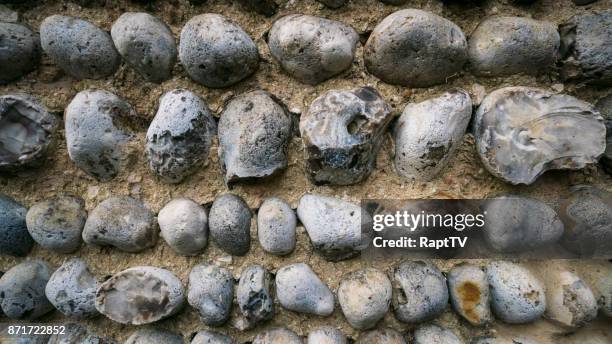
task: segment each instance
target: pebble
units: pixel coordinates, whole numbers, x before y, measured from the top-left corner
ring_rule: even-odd
[[[206,246],[208,241],[208,218],[205,209],[197,203],[190,199],[186,198],[176,198],[171,201],[160,210],[158,215],[158,219],[161,235],[168,244],[176,253],[186,256],[194,256],[200,254]]]
[[[47,299],[45,295],[45,287],[52,273],[52,271],[48,264],[40,260],[28,260],[14,266],[3,274],[0,280],[0,306],[5,316],[14,319],[22,319],[33,320],[53,310],[53,306]]]
[[[332,327],[326,326],[322,326],[310,331],[309,335],[308,335],[306,344],[347,344],[349,343],[345,335],[338,329]]]
[[[310,181],[316,185],[330,184],[339,185],[345,185],[354,184],[366,179],[375,168],[376,160],[386,129],[393,117],[390,106],[375,89],[368,87],[363,87],[350,90],[331,90],[316,98],[311,104],[307,113],[301,116],[299,126],[302,139],[305,147],[306,171]]]
[[[348,259],[357,256],[362,248],[361,235],[361,209],[358,205],[336,198],[326,196],[310,194],[306,194],[301,197],[297,209],[298,217],[305,228],[312,244],[315,250],[328,261],[338,261]],[[334,228],[333,232],[330,228]]]
[[[2,150],[0,157],[0,171],[13,171],[25,167],[42,164],[44,157],[54,141],[54,136],[59,124],[57,119],[33,96],[26,94],[7,94],[0,97],[0,143]]]
[[[597,85],[612,86],[612,50],[609,44],[601,44],[608,41],[612,34],[612,8],[608,10],[583,12],[574,16],[567,22],[558,26],[561,37],[561,46],[562,66],[560,70],[561,77],[566,80],[586,81]]]
[[[465,36],[459,27],[452,22],[433,13],[416,9],[404,9],[393,13],[381,21],[374,29],[364,47],[364,60],[367,70],[372,74],[387,83],[413,87],[427,87],[447,82],[449,78],[460,73],[467,59],[467,42]]]
[[[253,344],[303,344],[302,339],[294,332],[286,328],[272,328],[263,331],[258,334],[254,339],[252,343]]]
[[[190,344],[237,344],[231,337],[216,332],[208,331],[199,331],[196,335],[192,340]]]
[[[359,39],[357,32],[351,27],[338,21],[302,14],[294,14],[282,17],[274,22],[268,37],[268,46],[272,55],[289,75],[304,83],[311,85],[316,85],[350,68],[353,62],[357,43]],[[331,7],[338,7],[347,1],[330,0],[320,1]],[[336,6],[330,4],[335,2]]]
[[[433,324],[423,325],[417,328],[414,333],[414,344],[464,344],[464,341],[461,339],[450,329]]]
[[[296,263],[280,268],[276,274],[276,292],[278,300],[283,308],[300,313],[312,314],[322,316],[328,316],[332,314],[334,309],[334,297],[331,291],[308,265],[303,263]]]
[[[276,14],[277,10],[279,6],[275,0],[239,0],[239,2],[246,6],[248,10],[250,10],[265,16],[270,17]]]
[[[26,222],[28,230],[32,238],[41,246],[47,249],[63,253],[71,253],[76,251],[80,247],[82,239],[82,231],[87,217],[87,213],[84,200],[77,196],[67,194],[59,196],[48,198],[33,205],[28,211],[26,217]]]
[[[538,342],[528,339],[521,337],[512,337],[511,339],[503,337],[493,336],[487,336],[485,337],[480,337],[474,338],[471,342],[471,344],[539,344]]]
[[[232,255],[239,256],[244,256],[249,251],[251,242],[250,229],[252,214],[246,202],[239,196],[232,194],[223,194],[216,197],[209,212],[209,226],[210,234],[216,245],[224,251]]]
[[[461,144],[472,114],[472,103],[469,95],[465,90],[455,89],[438,97],[418,103],[410,103],[406,106],[395,127],[395,168],[399,175],[406,178],[421,181],[429,181],[439,175],[441,170],[449,164],[457,149]]]
[[[533,322],[539,318],[544,313],[546,306],[546,298],[544,289],[541,283],[530,271],[523,267],[513,263],[500,261],[490,263],[486,268],[487,277],[491,292],[491,304],[494,315],[501,321],[512,324],[521,324]]]
[[[123,123],[127,118],[134,118],[136,114],[131,105],[114,94],[107,91],[90,89],[79,92],[70,103],[65,111],[65,132],[69,156],[79,168],[100,181],[108,181],[114,178],[127,163],[129,155],[128,145],[133,137],[132,131]]]
[[[385,273],[373,268],[367,268],[347,274],[341,281],[337,292],[338,298],[342,311],[350,325],[354,328],[362,330],[373,328],[385,316],[389,309],[392,299],[392,287],[391,282]]]
[[[116,274],[101,284],[96,293],[96,307],[98,311],[112,320],[122,324],[141,325],[151,323],[172,316],[182,309],[185,299],[182,283],[174,274],[167,270],[150,266],[138,266],[127,269]]]
[[[272,280],[272,276],[263,266],[257,265],[250,265],[242,271],[237,289],[236,296],[239,307],[242,314],[250,324],[254,325],[270,319],[274,316],[274,301],[271,290]]]
[[[296,214],[287,202],[280,198],[272,197],[264,200],[259,209],[257,215],[257,231],[259,242],[264,251],[268,253],[281,256],[289,254],[295,249],[296,243],[296,225],[297,221]]]
[[[147,80],[155,83],[159,83],[170,78],[177,56],[177,49],[173,34],[166,24],[159,19],[147,13],[125,12],[113,24],[111,30],[111,36],[117,50],[126,62],[129,65],[139,73]]]
[[[90,271],[85,261],[79,258],[73,258],[63,263],[51,276],[45,288],[45,294],[47,298],[53,305],[57,309],[64,315],[71,318],[80,319],[90,318],[99,314],[95,306],[96,291],[99,286],[97,279]]]
[[[211,265],[197,265],[192,270],[189,276],[188,303],[199,312],[200,318],[203,323],[209,326],[221,326],[229,319],[234,295],[233,286],[233,277],[231,272],[224,268]]]
[[[601,157],[600,161],[604,168],[608,174],[612,174],[612,94],[609,95],[598,100],[596,104],[596,108],[600,113],[603,117],[605,122],[606,128],[606,149],[603,156]]]
[[[26,226],[26,217],[27,209],[12,198],[8,196],[0,194],[0,255],[22,256],[26,256],[32,249],[34,242],[29,233]]]
[[[362,334],[358,339],[355,344],[370,344],[374,343],[379,344],[408,344],[404,337],[398,332],[390,328],[385,328],[381,329],[375,330]]]
[[[161,329],[151,328],[145,328],[143,329],[139,329],[133,332],[128,338],[124,344],[183,344],[184,342],[182,336],[173,332]]]
[[[406,323],[418,323],[427,321],[436,317],[445,311],[449,300],[449,294],[446,279],[442,273],[433,264],[422,261],[407,261],[400,264],[394,271],[393,288],[393,305],[396,317],[399,320]],[[417,293],[413,292],[416,290],[420,291]]]
[[[561,240],[562,245],[567,249],[583,257],[598,258],[596,257],[609,258],[612,251],[612,193],[590,186],[574,186],[568,198],[562,201],[559,212],[561,219],[565,225],[565,231]]]
[[[0,50],[0,84],[6,84],[12,81],[19,79],[33,70],[38,66],[40,60],[41,50],[39,36],[26,26],[13,22],[7,22],[0,19],[0,36],[3,37],[2,42],[2,50]]]
[[[478,153],[486,169],[496,176],[511,184],[531,184],[546,171],[556,169],[580,169],[591,163],[595,163],[605,150],[605,126],[601,117],[592,105],[571,96],[562,94],[554,94],[542,89],[526,87],[505,87],[492,92],[485,98],[475,114],[474,123],[474,134]]]
[[[92,210],[85,224],[83,232],[83,239],[88,245],[108,246],[112,246],[122,251],[129,252],[139,252],[154,246],[157,240],[157,234],[158,228],[155,216],[141,201],[127,196],[114,196],[105,200]]]
[[[564,231],[564,226],[556,212],[545,203],[535,199],[509,194],[498,196],[485,202],[481,209],[485,215],[485,225],[483,229],[484,237],[489,246],[496,252],[513,253],[531,251],[552,246],[560,239]]]
[[[248,77],[257,70],[259,62],[259,54],[256,45],[246,32],[236,24],[222,15],[208,13],[195,16],[186,23],[181,32],[179,50],[179,57],[188,75],[195,81],[207,87],[214,88],[221,88],[230,86]]]
[[[486,274],[480,267],[470,264],[465,263],[454,266],[447,275],[449,292],[451,304],[456,312],[471,324],[475,326],[482,326],[492,322],[493,318],[490,306],[490,293],[489,286]]]
[[[207,104],[197,95],[184,89],[176,89],[163,94],[157,113],[147,130],[145,150],[150,169],[166,183],[178,183],[201,168],[207,165],[208,158],[215,133],[216,125]]]
[[[53,15],[44,19],[40,26],[40,37],[42,48],[55,64],[75,79],[101,79],[113,75],[120,65],[120,57],[109,34],[90,22],[74,17],[59,15]]]
[[[549,272],[549,276],[546,281],[546,297],[547,303],[545,317],[555,323],[567,328],[574,329],[582,327],[596,318],[599,306],[596,298],[590,287],[577,275],[569,271],[556,271],[554,272]]]
[[[219,140],[219,147],[218,152],[225,181],[228,185],[241,181],[267,177],[276,174],[287,167],[287,155],[288,145],[292,135],[293,120],[276,98],[264,91],[258,90],[242,94],[232,99],[225,107],[220,117],[218,130]]]
[[[497,16],[483,20],[470,36],[468,46],[468,55],[472,73],[478,76],[504,76],[523,73],[530,75],[542,74],[548,71],[554,66],[559,54],[560,38],[555,24],[545,21],[541,21],[520,17]]]

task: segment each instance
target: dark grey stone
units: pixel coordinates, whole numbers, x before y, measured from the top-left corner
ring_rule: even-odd
[[[239,256],[246,255],[250,248],[251,239],[250,234],[250,228],[252,215],[248,206],[242,198],[236,195],[230,194],[224,194],[216,197],[209,212],[209,228],[211,237],[219,248],[232,255]]]
[[[254,325],[271,319],[274,315],[274,301],[271,288],[273,283],[272,276],[263,266],[257,265],[250,265],[242,271],[237,289],[236,296],[238,305],[243,316],[245,317],[249,324]]]
[[[391,304],[392,298],[392,287],[391,282],[386,274],[374,268],[366,268],[347,274],[341,281],[337,293],[340,306],[344,315],[351,326],[361,330],[373,328],[387,313]]]
[[[311,314],[323,316],[328,316],[332,314],[334,309],[334,297],[330,289],[320,279],[310,267],[302,262],[281,267],[277,272],[275,281],[277,298],[282,307],[295,312]]]
[[[21,256],[25,256],[29,253],[33,246],[34,242],[27,229],[26,220],[27,209],[10,197],[5,195],[0,195],[0,254],[4,255]]]
[[[277,255],[286,255],[290,253],[295,249],[296,243],[296,225],[297,221],[296,214],[287,202],[279,198],[273,197],[264,200],[258,210],[257,217],[257,232],[260,245],[265,252]]]
[[[176,198],[164,206],[160,211],[158,215],[158,219],[161,235],[171,248],[178,254],[188,256],[194,256],[200,254],[206,246],[208,241],[208,217],[204,208],[192,200],[187,198]]]
[[[203,323],[209,326],[222,326],[229,318],[234,294],[233,287],[233,277],[230,271],[224,268],[211,265],[197,265],[192,270],[189,276],[188,303],[197,310]]]
[[[64,315],[71,318],[79,319],[90,318],[99,314],[95,306],[96,291],[99,285],[97,279],[89,270],[85,261],[79,258],[74,258],[62,264],[51,276],[45,288],[45,294],[47,298],[53,305],[57,309]]]
[[[10,22],[4,22],[0,19],[0,37],[2,37],[2,48],[0,51],[0,84],[6,84],[22,77],[36,68],[39,62],[41,53],[40,41],[39,36],[27,27],[18,23]]]
[[[446,279],[442,273],[433,264],[421,261],[407,261],[400,264],[394,271],[393,286],[394,290],[393,297],[393,306],[397,320],[407,323],[420,323],[433,319],[444,312],[448,304],[449,296]]]
[[[33,320],[53,310],[53,306],[47,299],[45,295],[45,287],[52,273],[52,271],[48,264],[40,260],[28,260],[16,265],[4,273],[0,280],[0,306],[4,314],[11,319],[22,319]]]

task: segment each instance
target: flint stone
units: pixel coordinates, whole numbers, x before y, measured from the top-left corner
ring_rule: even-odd
[[[48,264],[40,260],[28,260],[16,265],[4,273],[0,279],[0,306],[5,316],[14,319],[22,319],[33,320],[53,310],[53,306],[47,299],[45,295],[45,287],[52,273],[52,271]]]
[[[579,328],[594,320],[597,316],[599,306],[595,297],[591,289],[580,277],[573,273],[568,271],[562,271],[558,272],[552,272],[553,276],[548,279],[546,293],[547,304],[545,317],[564,327],[574,329]]]
[[[307,113],[301,116],[300,123],[300,131],[305,147],[306,169],[310,181],[317,185],[327,184],[346,185],[358,183],[368,177],[375,167],[376,159],[386,128],[392,119],[391,108],[374,88],[367,87],[350,90],[333,90],[325,93],[313,101]]]
[[[79,92],[65,110],[65,132],[69,156],[77,166],[88,174],[100,181],[108,181],[114,178],[128,162],[129,154],[129,144],[133,137],[132,130],[127,127],[124,122],[137,115],[130,105],[122,99],[107,91],[90,89]]]
[[[328,316],[332,314],[334,309],[334,297],[330,289],[320,279],[310,267],[302,262],[282,267],[276,274],[276,291],[277,297],[282,307],[295,312],[311,314],[322,316]]]
[[[402,177],[424,181],[428,181],[436,177],[444,167],[448,165],[456,150],[460,145],[470,120],[472,111],[472,103],[469,95],[465,90],[457,89],[450,92],[446,92],[442,96],[414,104],[407,104],[395,127],[395,164],[396,170]]]
[[[96,293],[96,307],[98,311],[112,320],[123,324],[140,325],[151,323],[176,314],[183,306],[185,299],[182,285],[180,280],[168,270],[150,266],[136,266],[118,273],[100,285]]]
[[[306,344],[348,344],[348,341],[345,335],[339,330],[332,327],[324,326],[315,329],[310,332],[308,336]]]
[[[272,55],[289,75],[306,84],[316,85],[348,69],[352,65],[359,36],[355,30],[349,26],[340,22],[314,16],[299,14],[285,16],[275,21],[269,33],[268,44]],[[337,3],[346,1],[332,1]]]
[[[274,316],[274,302],[271,289],[272,281],[272,276],[264,267],[257,265],[252,265],[247,267],[242,271],[237,289],[237,302],[241,312],[250,324],[257,324],[270,319]]]
[[[44,157],[54,141],[54,135],[58,126],[58,121],[35,97],[25,94],[9,94],[0,96],[0,171],[11,171],[34,165],[40,165]]]
[[[22,77],[36,68],[40,60],[41,50],[39,36],[29,28],[23,25],[11,22],[4,22],[0,17],[0,37],[2,37],[2,50],[0,50],[0,84],[6,84]]]
[[[397,319],[406,323],[418,323],[427,321],[432,319],[444,312],[448,304],[449,296],[446,279],[442,273],[433,265],[429,263],[421,261],[407,261],[399,265],[394,272],[393,286],[394,290],[393,295],[393,306]],[[413,292],[418,289],[418,293]]]
[[[289,142],[292,136],[292,129],[293,123],[291,117],[277,99],[265,91],[253,91],[238,96],[230,101],[222,112],[219,123],[219,148],[218,152],[225,181],[228,185],[240,181],[268,177],[287,167],[287,151]]]
[[[26,256],[31,250],[34,242],[27,229],[26,220],[27,209],[10,197],[5,195],[0,194],[0,254],[4,255],[19,256]]]
[[[180,255],[191,256],[197,255],[206,247],[208,240],[208,217],[204,208],[192,200],[187,198],[176,198],[168,203],[160,211],[158,215],[158,219],[161,235],[171,248]]]
[[[464,344],[464,341],[454,334],[450,329],[435,325],[423,325],[416,329],[414,333],[414,344]]]
[[[528,270],[519,265],[507,262],[491,262],[486,269],[487,277],[491,292],[491,304],[494,315],[501,321],[512,324],[521,324],[533,322],[539,318],[544,313],[546,306],[546,298],[544,289],[540,281]]]
[[[490,305],[490,293],[489,286],[485,272],[477,266],[469,264],[461,264],[452,268],[448,274],[448,285],[451,303],[456,312],[462,317],[474,326],[481,326],[489,323],[493,321]]]
[[[130,335],[124,344],[184,344],[183,339],[181,335],[166,330],[151,328],[146,328],[137,330]]]
[[[468,54],[472,72],[479,76],[504,76],[521,73],[531,75],[546,73],[555,63],[559,54],[560,38],[556,27],[553,23],[518,17],[494,17],[486,19],[479,24],[470,37],[468,47]]]
[[[60,15],[53,15],[44,19],[40,27],[40,36],[42,48],[53,61],[57,65],[68,74],[77,79],[100,79],[113,75],[120,65],[120,57],[109,34],[93,24],[87,21],[72,17]]]
[[[369,344],[373,343],[382,344],[409,344],[400,333],[390,328],[383,328],[385,329],[374,330],[361,335],[355,344]]]
[[[217,197],[213,203],[209,213],[209,225],[210,235],[220,249],[232,255],[239,256],[246,255],[250,248],[250,227],[252,214],[246,202],[239,196],[231,194],[224,194]]]
[[[189,276],[188,303],[198,311],[201,321],[209,326],[219,326],[224,324],[229,318],[234,294],[233,289],[233,276],[229,270],[211,265],[198,265],[193,268]]]
[[[125,12],[113,24],[111,30],[111,36],[118,51],[125,61],[148,81],[159,83],[170,78],[177,56],[177,50],[174,37],[168,26],[159,19],[147,13],[143,13]]]
[[[199,331],[196,335],[192,340],[190,344],[237,344],[234,340],[228,336],[218,333],[210,331]]]
[[[372,74],[387,83],[413,87],[427,87],[446,82],[449,78],[460,72],[467,59],[467,42],[464,34],[457,25],[446,19],[429,12],[415,9],[404,9],[393,13],[381,21],[374,29],[364,47],[364,60],[367,70]]]
[[[305,228],[313,245],[315,250],[327,260],[332,261],[338,261],[348,259],[356,256],[362,248],[361,235],[361,218],[362,212],[358,205],[336,198],[317,195],[307,194],[301,197],[297,209],[298,217]]]
[[[83,232],[83,240],[88,244],[102,246],[112,246],[120,250],[127,252],[139,252],[154,246],[157,240],[158,228],[156,219],[153,213],[139,200],[126,196],[115,196],[109,198],[102,202],[95,208],[91,212],[85,224]]]
[[[165,94],[161,99],[157,113],[150,125],[147,132],[145,149],[150,169],[164,181],[168,183],[178,183],[201,168],[206,166],[215,131],[215,122],[205,102],[192,92],[182,89],[175,89]]]
[[[606,149],[603,156],[601,157],[600,161],[608,174],[612,174],[612,94],[599,100],[596,104],[596,108],[604,118],[605,123],[606,127]]]
[[[283,200],[279,198],[274,197],[265,199],[259,208],[257,215],[257,231],[259,242],[263,249],[267,252],[276,255],[286,255],[290,253],[295,249],[296,241],[296,226],[297,220],[296,215],[292,208]]]
[[[99,314],[95,306],[96,291],[100,285],[95,277],[89,270],[86,263],[81,259],[75,258],[65,262],[52,274],[45,288],[45,294],[47,298],[53,305],[57,309],[66,316],[77,319],[91,318]]]
[[[595,163],[605,150],[605,126],[601,117],[592,105],[567,95],[551,93],[545,90],[527,87],[507,87],[492,92],[483,101],[476,113],[474,121],[474,129],[477,151],[486,169],[496,176],[512,184],[531,184],[545,171],[555,169],[580,169],[591,163]]]
[[[373,328],[386,314],[389,309],[392,299],[392,287],[391,282],[385,273],[373,268],[366,268],[349,274],[341,281],[337,292],[339,301],[342,311],[350,325],[357,329],[366,329]]]
[[[179,50],[179,57],[188,75],[195,81],[207,87],[214,88],[223,88],[234,84],[244,79],[254,73],[258,67],[259,57],[257,47],[251,38],[235,23],[223,16],[216,14],[208,13],[193,17],[186,23],[181,32]]]

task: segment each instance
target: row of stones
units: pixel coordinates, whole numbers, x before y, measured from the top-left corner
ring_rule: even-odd
[[[461,29],[454,23],[430,12],[414,9],[406,9],[392,13],[375,27],[364,47],[364,61],[368,71],[385,82],[413,87],[426,87],[444,83],[461,72],[468,59],[474,74],[482,76],[501,76],[521,73],[540,74],[549,70],[559,58],[563,58],[562,77],[608,85],[612,83],[612,59],[606,45],[597,42],[610,42],[612,11],[594,11],[576,15],[558,29],[552,23],[517,17],[495,17],[484,20],[472,33],[469,43]],[[121,57],[149,81],[160,82],[170,78],[178,54],[185,71],[194,81],[211,88],[228,87],[250,76],[257,70],[260,58],[256,43],[236,24],[220,14],[201,14],[189,20],[182,29],[178,50],[171,30],[160,20],[148,13],[124,13],[113,25],[110,35],[88,21],[61,15],[54,15],[45,19],[40,26],[40,38],[27,27],[14,23],[0,23],[0,30],[8,48],[0,53],[0,82],[6,83],[32,70],[38,63],[40,46],[52,60],[68,74],[78,79],[90,78],[97,79],[111,76],[119,66]],[[317,84],[347,70],[352,64],[359,36],[353,28],[338,21],[306,15],[297,14],[285,16],[275,21],[269,32],[268,43],[271,54],[289,75],[306,84]]]
[[[18,264],[0,277],[0,304],[4,313],[11,318],[34,319],[56,308],[66,316],[79,319],[95,317],[100,313],[118,323],[136,325],[149,324],[174,315],[181,311],[186,301],[198,311],[201,321],[208,326],[221,326],[229,320],[234,297],[237,302],[241,314],[234,324],[241,331],[271,320],[275,312],[274,293],[279,304],[289,311],[320,316],[331,316],[335,307],[335,295],[307,264],[297,263],[281,267],[274,276],[262,265],[249,265],[242,270],[234,296],[234,279],[230,270],[213,265],[197,265],[190,272],[187,296],[180,280],[168,270],[150,266],[133,267],[118,273],[100,284],[82,259],[71,259],[54,272],[44,261],[32,260]],[[384,272],[373,268],[366,268],[349,273],[343,277],[337,291],[337,300],[344,315],[351,326],[360,330],[372,329],[387,313],[392,305],[396,319],[404,323],[417,324],[430,321],[445,312],[449,301],[456,312],[471,324],[481,326],[491,322],[494,316],[513,325],[534,321],[543,316],[568,328],[577,328],[596,318],[599,308],[604,316],[612,317],[611,283],[605,277],[597,287],[602,296],[600,305],[593,291],[578,275],[566,270],[556,272],[545,284],[523,266],[505,261],[490,262],[484,270],[478,266],[464,263],[454,266],[446,276],[432,264],[421,261],[406,261],[393,270],[393,283]],[[415,332],[415,342],[428,343],[437,336],[446,339],[435,343],[464,343],[451,330],[436,326],[424,326]],[[281,343],[302,343],[299,337],[287,329],[266,331],[256,337],[260,343],[279,343],[279,334],[290,339]],[[372,336],[388,336],[393,330],[365,332],[363,343],[379,343],[385,341],[372,341]],[[346,338],[338,330],[317,335],[337,337],[332,343],[346,343]],[[212,339],[231,341],[228,337],[211,332]],[[328,343],[322,340],[312,343]]]

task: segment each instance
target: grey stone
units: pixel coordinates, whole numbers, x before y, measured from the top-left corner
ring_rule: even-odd
[[[465,263],[454,266],[447,275],[449,292],[451,304],[456,312],[471,324],[475,326],[483,326],[493,321],[493,318],[490,306],[490,292],[486,274],[480,267],[470,264]]]
[[[564,327],[574,329],[582,327],[596,318],[599,306],[592,290],[580,277],[569,271],[556,271],[554,272],[549,272],[549,276],[546,281],[546,295],[547,303],[545,317]]]
[[[473,339],[470,343],[473,344],[540,344],[538,342],[528,339],[521,337],[514,337],[510,338],[495,336],[486,336],[482,337],[478,337]]]
[[[232,255],[239,256],[246,255],[250,248],[251,237],[250,236],[250,229],[252,214],[246,202],[239,196],[231,194],[223,194],[215,198],[209,213],[209,226],[210,234],[216,245],[224,251]]]
[[[297,209],[298,217],[308,233],[311,242],[315,250],[327,260],[334,261],[338,261],[351,258],[357,255],[362,248],[361,233],[361,220],[362,212],[358,205],[336,198],[326,196],[306,194],[301,197]]]
[[[596,104],[596,108],[600,113],[603,117],[605,122],[606,128],[606,149],[603,156],[601,157],[600,161],[604,168],[608,174],[612,174],[612,94],[609,95],[598,100]]]
[[[427,87],[438,84],[444,83],[451,77],[459,73],[467,59],[467,42],[464,34],[457,25],[446,19],[429,12],[415,9],[405,9],[393,13],[381,21],[374,29],[364,47],[364,60],[367,70],[372,74],[387,83],[413,87]]]
[[[54,135],[58,126],[58,120],[33,96],[25,94],[7,94],[0,97],[0,171],[11,171],[34,165],[40,165],[44,157],[54,141]]]
[[[247,9],[266,16],[271,17],[276,13],[279,6],[275,0],[239,0],[240,4],[241,3],[248,8]]]
[[[215,122],[205,102],[192,92],[182,89],[176,89],[165,94],[161,99],[157,113],[150,125],[147,132],[145,149],[150,169],[164,181],[170,183],[178,183],[201,168],[207,165],[208,158],[215,131]]]
[[[590,11],[578,14],[569,19],[569,21],[559,26],[559,30],[561,37],[561,45],[562,67],[559,73],[563,79],[568,80],[584,81],[599,85],[608,86],[612,85],[612,45],[602,42],[609,42],[609,38],[612,34],[612,9],[598,11]]]
[[[177,56],[177,50],[174,37],[168,26],[159,19],[147,13],[143,13],[125,12],[114,23],[111,29],[111,36],[117,50],[126,62],[129,65],[142,75],[145,79],[152,82],[159,83],[170,78]]]
[[[485,216],[485,225],[483,229],[484,238],[490,247],[496,252],[511,253],[531,251],[553,245],[560,239],[564,231],[564,226],[556,212],[546,204],[536,199],[509,194],[498,196],[485,202],[481,208]]]
[[[157,222],[153,213],[139,200],[126,196],[114,196],[105,200],[92,210],[85,224],[83,232],[83,240],[88,244],[102,246],[112,246],[120,250],[127,252],[139,252],[154,246],[157,240],[158,230]]]
[[[173,332],[161,329],[151,328],[146,328],[137,330],[130,335],[124,344],[183,344],[184,342],[182,336]]]
[[[93,333],[89,333],[87,329],[83,326],[79,324],[75,323],[70,323],[65,325],[65,330],[63,334],[55,334],[50,337],[47,344],[116,344],[116,342],[110,338],[106,337],[101,337]]]
[[[208,13],[193,17],[186,23],[181,32],[179,50],[179,57],[188,75],[195,81],[208,87],[215,88],[223,88],[234,84],[246,78],[255,72],[258,67],[259,57],[257,47],[251,38],[236,24],[222,15]]]
[[[367,178],[375,167],[377,155],[387,127],[392,119],[391,108],[376,90],[370,87],[365,87],[349,90],[333,90],[325,93],[314,100],[311,104],[307,113],[303,114],[300,119],[300,132],[305,147],[306,171],[310,181],[317,185],[327,184],[346,185],[357,183]]]
[[[206,246],[208,241],[208,217],[204,208],[192,200],[187,198],[176,198],[164,206],[160,211],[158,215],[158,219],[161,235],[171,248],[180,255],[191,256],[200,254]]]
[[[414,333],[414,344],[462,344],[465,342],[461,339],[450,329],[433,324],[423,325],[417,328]]]
[[[12,336],[7,339],[3,339],[3,344],[49,344],[48,342],[51,336],[47,335],[29,335],[23,334],[25,335],[18,335]],[[55,343],[50,343],[53,344]]]
[[[331,327],[327,326],[323,326],[311,330],[307,338],[306,344],[348,344],[347,337],[338,329]]]
[[[270,319],[274,316],[274,300],[272,294],[272,276],[263,266],[257,265],[250,265],[242,271],[236,294],[238,305],[242,314],[250,324],[254,325]]]
[[[124,124],[126,119],[135,117],[136,113],[130,105],[122,99],[112,93],[101,90],[85,90],[78,93],[65,110],[65,132],[69,156],[78,167],[100,181],[108,181],[114,178],[128,162],[130,149],[129,145],[133,137],[132,130]]]
[[[367,268],[347,274],[341,281],[337,291],[338,299],[340,305],[343,313],[351,326],[357,329],[369,329],[375,327],[378,322],[385,316],[389,309],[392,299],[392,287],[391,282],[385,273],[373,268]]]
[[[45,294],[47,298],[53,305],[57,309],[64,315],[71,318],[81,319],[95,317],[98,313],[95,304],[96,291],[99,286],[97,279],[89,270],[85,261],[79,258],[73,258],[62,264],[51,276],[45,288]]]
[[[393,306],[396,318],[401,321],[407,323],[418,323],[427,321],[432,319],[443,313],[447,306],[449,299],[449,294],[446,279],[442,273],[433,264],[421,261],[407,261],[400,264],[394,271],[393,286],[394,290],[393,295]]]
[[[115,73],[120,64],[120,57],[109,34],[88,21],[72,17],[60,15],[53,15],[44,19],[40,27],[40,37],[42,48],[55,64],[76,79],[99,79],[107,77]]]
[[[8,7],[4,5],[0,4],[0,22],[3,23],[15,23],[19,21],[19,16],[18,12],[12,10]]]
[[[286,255],[290,253],[295,249],[296,243],[296,226],[297,220],[296,215],[292,208],[283,199],[272,197],[264,200],[259,209],[257,215],[257,231],[259,242],[264,251],[276,255]]]
[[[487,267],[486,271],[491,293],[491,304],[494,315],[501,321],[512,324],[520,324],[533,322],[539,318],[544,313],[546,306],[546,298],[544,289],[540,281],[527,269],[519,265],[508,262],[499,261],[490,263]]]
[[[312,85],[320,83],[350,68],[354,58],[356,47],[359,37],[356,31],[349,26],[340,22],[319,17],[300,14],[294,14],[285,16],[275,21],[269,33],[268,43],[271,54],[280,64],[287,73],[301,82]],[[346,2],[345,1],[324,1],[330,3]]]
[[[583,257],[602,258],[609,258],[612,251],[612,193],[590,186],[576,186],[571,190],[571,194],[560,204],[559,214],[565,226],[565,231],[561,240],[562,245],[567,249]]]
[[[10,22],[5,22],[0,19],[0,37],[2,37],[2,50],[0,50],[0,84],[6,84],[22,77],[36,68],[39,62],[41,53],[40,41],[39,36],[27,27],[18,23]]]
[[[395,127],[395,167],[398,174],[403,177],[423,181],[428,181],[436,177],[444,167],[448,165],[456,150],[461,144],[472,114],[472,103],[469,95],[465,90],[455,89],[440,96],[418,103],[411,103],[406,106]]]
[[[231,310],[234,292],[233,289],[233,277],[230,271],[224,268],[211,265],[197,265],[192,270],[189,276],[188,303],[197,310],[203,323],[209,326],[219,326],[224,324],[229,318]]]
[[[150,266],[138,266],[127,269],[116,274],[101,284],[96,293],[96,307],[98,311],[112,320],[122,324],[141,325],[151,323],[172,316],[182,309],[185,299],[183,288],[180,280],[168,270]]]
[[[12,198],[8,196],[0,194],[0,255],[25,256],[29,253],[33,246],[34,242],[27,229],[26,220],[27,209]]]
[[[316,0],[319,2],[330,8],[334,9],[339,8],[347,4],[348,2],[348,0]]]
[[[382,329],[375,330],[362,334],[358,339],[355,344],[370,344],[374,343],[379,344],[408,344],[404,337],[400,333],[393,329],[389,328],[384,328]]]
[[[263,331],[258,334],[254,339],[252,343],[253,344],[303,344],[303,340],[294,332],[286,328],[272,328]]]
[[[283,308],[297,312],[324,316],[328,316],[332,314],[334,309],[334,297],[330,289],[325,285],[311,268],[307,265],[303,263],[295,263],[281,268],[277,271],[276,278],[276,292],[279,302]]]
[[[278,100],[265,91],[253,91],[239,95],[227,104],[220,117],[218,129],[219,141],[219,147],[218,152],[225,181],[228,185],[240,181],[267,177],[275,174],[287,167],[287,151],[289,142],[292,136],[292,129],[293,123],[290,116]]]
[[[605,127],[602,118],[592,105],[568,95],[554,94],[542,89],[526,87],[505,87],[488,94],[474,115],[474,133],[477,151],[486,169],[496,176],[512,184],[531,184],[546,171],[554,169],[580,169],[591,163],[595,163],[605,150]]]
[[[560,38],[555,25],[549,22],[520,17],[497,16],[483,20],[470,36],[468,46],[468,55],[472,73],[479,76],[504,76],[521,73],[531,75],[546,73],[554,66],[559,54]]]
[[[28,260],[16,265],[4,273],[0,279],[0,306],[5,316],[14,319],[24,319],[33,320],[53,310],[53,306],[47,299],[45,295],[45,287],[51,275],[52,271],[48,264],[40,260]]]
[[[26,218],[26,222],[30,235],[38,244],[47,249],[63,253],[70,253],[76,251],[80,247],[82,239],[82,231],[87,217],[87,213],[84,200],[77,196],[67,194],[49,198],[36,203],[28,211]]]
[[[192,340],[190,344],[236,344],[236,342],[230,337],[223,334],[218,333],[210,331],[199,331],[196,335]]]

